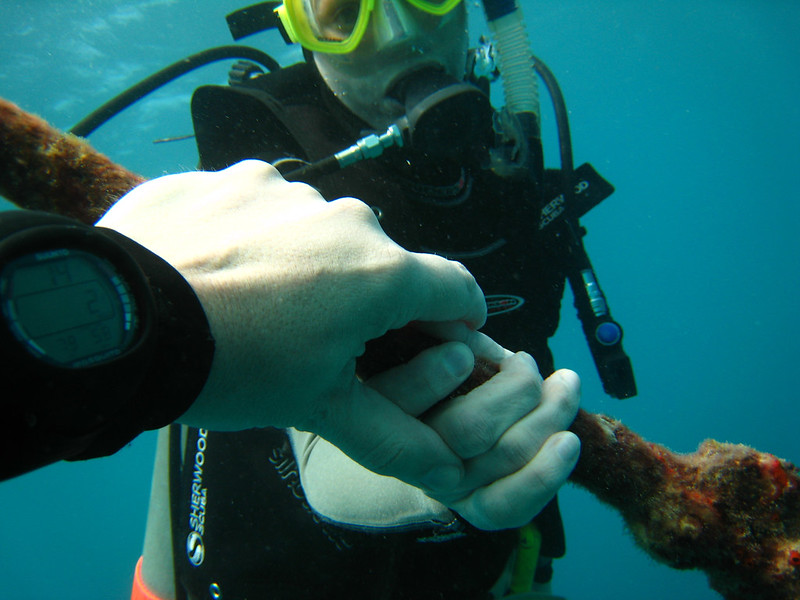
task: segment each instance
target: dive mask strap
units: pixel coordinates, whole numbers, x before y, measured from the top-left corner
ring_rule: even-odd
[[[281,25],[279,17],[275,11],[283,2],[273,0],[252,5],[233,12],[226,15],[226,20],[233,39],[237,41],[248,36],[275,28],[279,28],[284,38],[290,43]]]

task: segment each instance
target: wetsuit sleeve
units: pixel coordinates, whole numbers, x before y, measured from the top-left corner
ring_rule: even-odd
[[[15,210],[0,213],[0,362],[4,373],[0,401],[2,419],[0,439],[0,479],[6,479],[59,460],[79,460],[112,454],[145,430],[159,428],[174,421],[189,408],[205,384],[213,358],[214,344],[203,308],[188,282],[169,264],[139,244],[113,230],[88,226],[67,218],[40,212]],[[7,272],[16,264],[43,253],[78,250],[110,265],[110,289],[127,289],[122,305],[133,305],[123,327],[128,328],[128,320],[136,322],[135,335],[126,347],[112,348],[90,359],[69,363],[55,361],[35,346],[39,338],[22,336],[19,309],[32,304],[24,299],[25,274],[13,286]],[[46,290],[34,299],[43,323],[52,319],[81,326],[79,319],[70,317],[79,305],[50,301]],[[27,327],[36,329],[40,320],[28,319]]]

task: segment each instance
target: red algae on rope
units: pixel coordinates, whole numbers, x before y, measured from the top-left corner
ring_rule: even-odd
[[[659,445],[647,442],[617,421],[606,417],[582,412],[571,428],[581,439],[583,445],[580,460],[570,479],[619,510],[639,546],[659,561],[678,569],[700,569],[708,575],[710,586],[729,600],[798,600],[800,596],[800,474],[797,467],[789,462],[746,446],[705,440],[693,454],[677,454]]]

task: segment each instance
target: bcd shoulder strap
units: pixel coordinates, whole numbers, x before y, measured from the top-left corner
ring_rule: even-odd
[[[337,123],[331,118],[324,104],[320,81],[314,74],[311,66],[303,62],[270,73],[260,75],[241,84],[230,86],[202,86],[195,91],[191,104],[192,116],[200,159],[200,168],[206,170],[220,170],[248,157],[273,162],[278,159],[290,157],[313,161],[339,150],[348,141]]]

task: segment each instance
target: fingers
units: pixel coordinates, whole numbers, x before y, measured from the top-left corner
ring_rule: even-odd
[[[518,353],[500,362],[500,372],[484,384],[465,395],[448,400],[435,407],[430,415],[424,421],[435,430],[461,458],[471,458],[488,452],[511,426],[535,409],[542,394],[542,381],[535,362],[528,353]]]
[[[572,432],[564,431],[551,435],[533,459],[516,472],[474,492],[462,500],[449,505],[474,526],[486,530],[503,529],[522,526],[539,513],[565,482],[577,462],[580,452],[580,441]]]
[[[424,490],[431,495],[441,494],[459,486],[464,472],[462,462],[448,447],[436,432],[405,412],[398,406],[368,386],[357,382],[350,393],[344,411],[342,402],[336,402],[341,409],[318,421],[317,426],[310,429],[337,446],[351,458],[365,467],[379,474],[394,477]]]
[[[567,370],[559,370],[544,381],[540,401],[536,408],[506,430],[490,450],[468,461],[464,486],[468,489],[478,488],[522,468],[535,457],[548,438],[553,434],[567,429],[574,419],[578,409],[580,397],[580,380],[574,372]]]
[[[504,359],[514,356],[512,352],[506,349],[486,335],[471,328],[462,321],[434,322],[422,322],[418,321],[414,323],[414,328],[429,334],[438,339],[462,342],[470,348],[475,356],[485,359],[494,364],[499,365]]]
[[[367,385],[385,397],[390,399],[405,412],[413,416],[418,416],[449,394],[468,377],[474,367],[474,356],[467,345],[457,342],[448,342],[429,349],[419,354],[407,363],[379,374],[366,381]]]

